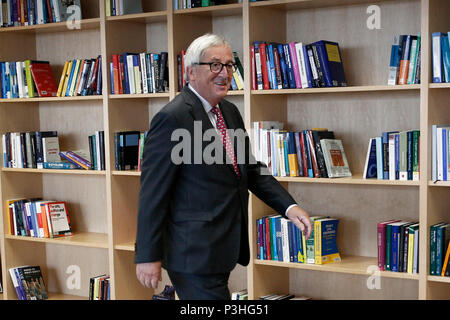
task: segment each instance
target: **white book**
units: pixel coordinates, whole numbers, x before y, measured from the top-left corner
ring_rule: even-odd
[[[442,128],[437,128],[437,141],[436,139],[437,147],[437,180],[442,181],[443,179],[443,147],[442,132]]]
[[[305,63],[306,61],[304,55],[302,42],[299,42],[295,44],[295,50],[296,48],[298,66],[301,80],[302,88],[308,88],[308,84],[306,71],[306,67]]]
[[[141,71],[142,79],[143,94],[149,93],[147,82],[147,67],[146,62],[145,53],[140,53]]]
[[[23,168],[23,164],[22,149],[22,145],[20,132],[15,134],[16,150],[16,168]]]
[[[6,79],[10,79],[10,88],[6,93],[6,97],[7,99],[11,99],[12,97],[11,77],[10,68],[10,64],[9,62],[5,62],[5,72],[4,76]]]
[[[284,150],[283,135],[281,134],[277,134],[276,136],[277,146],[276,144],[277,152],[278,156],[280,165],[280,172],[279,176],[284,177],[286,176],[286,171],[284,157]]]
[[[152,92],[156,93],[157,92],[156,88],[156,84],[155,77],[156,76],[155,71],[154,65],[155,61],[155,57],[154,59],[155,54],[152,53],[150,57],[151,65],[152,83]]]
[[[433,83],[441,83],[442,81],[442,71],[441,64],[442,66],[441,41],[441,32],[437,32],[432,34],[432,73]]]
[[[395,163],[395,139],[396,133],[392,133],[388,135],[389,162],[389,180],[396,180]]]
[[[25,207],[25,211],[28,221],[34,220],[32,216],[30,206],[30,202],[26,202],[24,203]],[[30,227],[29,225],[30,229],[29,227],[30,236],[32,237],[36,237],[34,230],[31,225]]]
[[[365,163],[363,173],[363,179],[366,179],[367,175],[368,165],[370,157],[371,149],[372,149],[372,145],[374,138],[370,138],[369,141],[368,148],[367,150]]]
[[[413,266],[413,273],[417,274],[419,270],[418,269],[419,251],[419,246],[420,226],[419,229],[414,231],[414,247]]]
[[[18,84],[19,98],[25,98],[25,96],[24,91],[25,91],[24,87],[24,83],[22,67],[22,63],[20,62],[16,62],[15,64],[16,68],[17,80]]]
[[[61,22],[61,16],[59,4],[58,5],[59,0],[51,0],[53,4],[54,11],[55,17],[54,16],[55,22]]]
[[[95,131],[96,141],[96,150],[97,166],[97,170],[101,170],[101,164],[100,147],[100,139],[99,135],[100,135],[99,131]]]
[[[326,167],[329,178],[342,177],[347,177],[352,176],[343,146],[342,141],[338,139],[321,139],[320,142],[323,152]]]
[[[44,6],[43,1],[45,0],[37,0],[36,3],[37,8],[36,9],[36,14],[37,12],[36,18],[37,24],[44,24]]]
[[[261,60],[261,56],[260,52],[255,50],[255,67],[256,71],[257,79],[259,78],[262,79],[262,69]],[[263,90],[263,84],[261,81],[259,84],[257,80],[257,90]]]
[[[2,147],[3,163],[3,167],[5,168],[9,167],[8,166],[6,147],[6,135],[4,134],[2,134]]]
[[[377,169],[377,179],[383,180],[383,160],[382,141],[382,137],[376,137],[376,149]]]
[[[256,161],[260,161],[259,156],[259,143],[260,145],[259,136],[259,122],[253,122],[253,145],[253,153]]]
[[[280,219],[281,223],[282,243],[283,262],[290,262],[289,240],[288,221],[290,220],[283,218]]]
[[[59,141],[58,137],[44,137],[42,138],[43,162],[57,162],[61,161],[59,154],[60,150],[59,145]]]
[[[135,81],[134,76],[133,59],[133,55],[127,55],[127,67],[130,90],[130,94],[136,94]]]
[[[407,84],[411,84],[414,79],[412,79],[415,62],[416,56],[417,58],[416,52],[418,49],[418,41],[419,40],[415,39],[412,41],[410,55],[409,66],[408,75]]]

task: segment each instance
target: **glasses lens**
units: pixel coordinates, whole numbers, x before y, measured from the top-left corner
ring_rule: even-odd
[[[220,72],[222,68],[222,64],[220,63],[215,62],[217,63],[212,63],[211,66],[211,71],[217,73],[219,73]]]
[[[234,70],[234,65],[230,63],[226,65],[228,73],[229,72],[233,72]]]

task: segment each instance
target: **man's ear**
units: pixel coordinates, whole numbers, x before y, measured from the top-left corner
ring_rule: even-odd
[[[196,76],[196,73],[195,66],[187,66],[186,69],[189,81],[190,82],[195,81],[196,79],[195,74]]]

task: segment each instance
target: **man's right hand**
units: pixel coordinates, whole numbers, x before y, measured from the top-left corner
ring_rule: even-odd
[[[140,263],[136,265],[136,274],[138,279],[143,286],[150,288],[156,289],[158,286],[158,282],[162,280],[161,275],[161,261],[156,261],[158,262]]]

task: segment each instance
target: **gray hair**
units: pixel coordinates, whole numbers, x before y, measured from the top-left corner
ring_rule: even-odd
[[[187,71],[187,67],[190,67],[197,63],[199,63],[201,58],[203,55],[205,50],[211,47],[220,46],[225,45],[231,49],[229,43],[221,36],[214,34],[209,34],[209,33],[195,39],[190,45],[186,51],[184,59],[184,79],[189,82]]]

